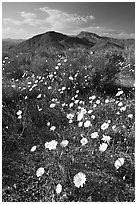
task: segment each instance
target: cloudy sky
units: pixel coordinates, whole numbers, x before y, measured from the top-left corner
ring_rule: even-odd
[[[51,30],[54,31],[72,35],[78,34],[79,32],[84,31],[93,32],[100,35],[113,37],[120,38],[134,38],[135,28],[135,3],[131,2],[2,2],[2,38],[7,38],[26,39],[38,34],[46,32]]]

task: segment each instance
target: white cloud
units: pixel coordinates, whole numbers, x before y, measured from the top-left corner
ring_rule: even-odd
[[[9,18],[4,18],[3,21],[4,24],[7,25],[11,25],[12,24],[17,26],[22,25],[23,22],[21,21]]]
[[[59,10],[55,9],[51,9],[47,7],[43,7],[45,8],[39,8],[38,10],[44,14],[44,18],[39,18],[38,13],[24,12],[26,11],[19,12],[21,20],[17,19],[8,18],[4,18],[3,21],[4,26],[8,26],[12,26],[9,32],[15,33],[15,36],[20,33],[22,37],[23,35],[27,36],[24,38],[28,38],[30,35],[32,38],[32,32],[27,31],[23,30],[23,26],[29,26],[33,27],[33,32],[36,31],[34,35],[37,35],[37,29],[39,33],[46,32],[52,30],[66,34],[70,34],[75,35],[81,32],[82,31],[86,31],[95,33],[99,35],[102,35],[110,37],[119,38],[134,38],[134,33],[128,34],[122,31],[117,31],[113,29],[108,28],[101,26],[95,25],[94,18],[95,20],[94,16],[90,15],[86,16],[81,16],[77,14],[70,14],[66,12]],[[9,34],[5,29],[2,33],[7,32],[7,36]],[[9,27],[6,29],[8,30],[10,28]],[[17,27],[18,25],[18,29],[16,29]],[[20,39],[20,34],[19,37]]]
[[[45,22],[45,25],[48,24],[50,25],[51,29],[56,30],[62,32],[66,30],[71,32],[75,29],[77,29],[84,26],[85,24],[90,23],[92,22],[90,21],[94,19],[94,17],[92,15],[83,17],[77,14],[69,14],[65,12],[55,9],[49,9],[48,7],[40,8],[40,10],[46,14]]]
[[[28,13],[23,11],[21,12],[19,12],[21,16],[21,17],[25,18],[29,19],[27,18],[32,19],[37,17],[37,15],[33,13],[29,13],[28,11]]]

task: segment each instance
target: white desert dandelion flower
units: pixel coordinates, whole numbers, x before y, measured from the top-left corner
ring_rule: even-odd
[[[88,120],[84,122],[84,127],[88,127],[91,126],[91,122]]]
[[[133,119],[131,118],[133,118],[133,114],[129,114],[128,117],[129,118]]]
[[[93,100],[97,97],[94,95],[90,97],[89,96],[89,100]]]
[[[91,138],[94,139],[98,137],[98,135],[99,137],[98,132],[94,132],[91,134]]]
[[[100,145],[99,149],[102,153],[103,152],[107,149],[108,145],[109,144],[103,143],[101,144]]]
[[[113,125],[112,128],[114,131],[116,129],[116,125]]]
[[[82,127],[83,123],[82,121],[77,124],[79,125],[77,126]]]
[[[50,103],[50,108],[53,108],[57,105],[53,103],[51,105]]]
[[[106,98],[105,103],[109,103],[109,99],[107,99]]]
[[[18,119],[21,119],[22,117],[22,115],[20,115],[19,114]]]
[[[122,107],[120,109],[121,113],[122,112],[126,110],[126,106]]]
[[[37,146],[35,144],[31,149],[30,151],[33,152],[36,150]]]
[[[100,104],[100,100],[98,100],[97,99],[96,104]]]
[[[104,130],[105,130],[109,127],[109,123],[104,123],[101,125],[101,129]]]
[[[59,194],[61,193],[62,189],[62,185],[60,184],[59,183],[56,187],[56,193]]]
[[[37,170],[36,175],[38,177],[39,177],[43,175],[45,171],[43,167],[41,167]]]
[[[41,98],[42,94],[40,94],[36,97],[38,98]]]
[[[87,138],[85,138],[83,137],[80,141],[82,145],[84,145],[88,143],[88,142]]]
[[[111,139],[111,138],[112,137],[103,135],[103,138],[100,140],[104,140],[102,141],[109,143]]]
[[[119,102],[118,105],[120,107],[124,104],[121,102]]]
[[[123,92],[122,90],[117,92],[116,96],[119,96],[124,93]]]
[[[90,114],[94,111],[92,110],[90,110],[89,109],[88,114]]]
[[[45,150],[46,148],[50,150],[56,149],[56,147],[58,143],[57,141],[53,140],[49,142],[46,142],[45,145]]]
[[[47,122],[47,126],[50,126],[50,122]]]
[[[73,123],[73,120],[71,118],[69,121],[69,124]]]
[[[95,115],[93,115],[90,117],[94,120],[95,119]]]
[[[77,116],[77,121],[81,121],[83,119],[84,115],[83,111],[82,113],[81,111]]]
[[[73,80],[73,77],[71,76],[70,75],[69,80]]]
[[[20,110],[16,113],[18,116],[22,114],[22,111]]]
[[[115,161],[114,165],[116,169],[119,169],[124,163],[124,158],[119,158]]]
[[[63,147],[66,147],[68,145],[69,141],[67,140],[61,140],[63,141],[59,144]]]
[[[74,115],[75,114],[70,113],[68,115],[67,113],[67,117],[69,120],[73,119]]]
[[[62,87],[62,91],[64,91],[66,88],[67,87]]]
[[[70,108],[73,107],[74,103],[70,103],[69,106]]]
[[[77,188],[83,187],[83,186],[85,183],[87,179],[85,174],[81,172],[80,172],[74,176],[73,181],[73,182]]]
[[[51,126],[50,130],[53,131],[57,128],[55,126]]]

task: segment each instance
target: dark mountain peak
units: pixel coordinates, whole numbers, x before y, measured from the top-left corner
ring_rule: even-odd
[[[48,32],[41,34],[39,34],[27,40],[20,44],[19,43],[18,49],[21,50],[34,50],[40,48],[48,47],[52,46],[61,48],[63,46],[58,43],[63,40],[63,39],[67,37],[68,36],[54,31],[48,31]]]
[[[88,36],[101,37],[95,33],[93,33],[85,31],[81,31],[78,35],[79,36],[83,35]]]

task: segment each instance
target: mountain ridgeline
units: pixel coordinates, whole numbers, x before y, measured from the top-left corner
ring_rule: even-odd
[[[10,48],[12,48],[18,52],[38,51],[39,50],[48,49],[65,50],[70,48],[75,49],[80,48],[91,49],[94,51],[101,49],[112,47],[117,47],[115,48],[123,49],[127,46],[132,45],[134,46],[135,40],[133,39],[115,39],[113,38],[100,36],[94,33],[87,32],[81,31],[78,35],[74,36],[70,36],[60,33],[52,31],[50,31],[45,33],[37,35],[27,40],[22,40],[21,43],[18,41],[14,42],[14,46]],[[7,41],[3,40],[3,51],[6,43],[6,46],[9,41],[11,45],[10,39]]]

